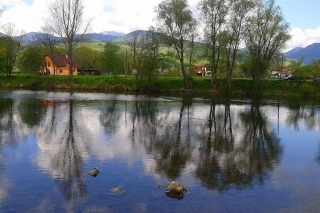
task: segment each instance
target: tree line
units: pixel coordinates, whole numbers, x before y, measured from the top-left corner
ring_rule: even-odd
[[[218,77],[226,77],[228,88],[231,89],[231,82],[235,69],[241,69],[245,76],[250,76],[258,87],[260,80],[266,76],[267,72],[274,63],[275,59],[281,52],[290,38],[289,32],[290,28],[283,16],[280,7],[275,4],[275,0],[200,0],[197,5],[197,17],[192,11],[187,0],[164,0],[154,7],[156,24],[150,27],[146,34],[145,31],[134,30],[123,46],[113,42],[106,42],[101,52],[85,45],[89,39],[86,34],[90,28],[92,19],[84,20],[84,5],[82,0],[56,0],[47,5],[49,12],[41,31],[31,44],[23,45],[23,36],[18,41],[11,32],[0,38],[0,61],[1,71],[10,76],[15,65],[22,72],[37,72],[43,63],[43,54],[60,54],[67,55],[70,63],[70,70],[77,63],[80,67],[88,69],[100,69],[115,74],[133,74],[136,80],[136,89],[139,90],[139,84],[143,78],[147,78],[150,85],[156,76],[163,74],[164,70],[169,70],[169,75],[173,70],[183,77],[186,91],[192,89],[192,80],[194,73],[192,66],[201,59],[212,71],[211,80],[211,88],[216,89]],[[176,69],[165,69],[171,66]],[[73,79],[72,71],[69,78]],[[57,41],[56,37],[62,38]]]

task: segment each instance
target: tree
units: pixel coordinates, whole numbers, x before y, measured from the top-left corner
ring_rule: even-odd
[[[127,45],[130,47],[130,50],[132,54],[132,65],[133,73],[135,77],[136,83],[136,90],[140,89],[139,88],[139,85],[140,77],[142,77],[141,69],[142,59],[142,48],[144,40],[144,36],[145,36],[143,31],[136,29],[134,29],[129,35],[126,40]]]
[[[19,33],[16,29],[15,31],[15,26],[13,23],[9,23],[2,26],[3,30],[5,34],[5,38],[4,43],[2,43],[4,51],[5,71],[7,76],[11,76],[14,66],[16,61],[17,55],[21,47],[23,40],[23,32]]]
[[[105,43],[103,52],[101,53],[100,58],[100,63],[103,70],[109,73],[113,73],[114,76],[116,76],[116,74],[120,72],[123,67],[123,62],[122,58],[120,54],[120,48],[117,44],[110,41],[109,41]]]
[[[43,66],[44,64],[44,58],[45,52],[44,54],[44,49],[40,47],[32,45],[28,45],[18,54],[17,61],[17,66],[21,73],[22,72],[33,73],[37,74],[42,64]]]
[[[39,46],[43,46],[47,49],[48,53],[53,54],[51,55],[55,54],[56,50],[56,47],[58,42],[58,38],[51,34],[49,26],[42,26],[41,28],[41,32],[36,34],[34,40],[35,45]]]
[[[246,21],[246,18],[251,10],[253,9],[255,4],[253,0],[238,0],[240,1],[235,1],[232,5],[231,13],[230,17],[231,17],[227,26],[226,41],[226,70],[227,90],[228,88],[231,92],[231,80],[233,71],[237,57],[239,49],[240,42],[242,41],[243,35],[244,25]]]
[[[224,49],[226,40],[225,39],[225,31],[224,31],[228,13],[231,3],[229,0],[203,0],[199,2],[198,7],[201,11],[200,20],[203,25],[204,37],[204,41],[206,52],[207,57],[210,63],[212,69],[211,84],[214,89],[216,86],[217,73],[221,62],[221,54]]]
[[[257,5],[256,9],[249,18],[246,26],[245,41],[249,54],[249,60],[251,64],[251,68],[250,72],[255,85],[259,87],[261,78],[263,77],[269,68],[270,62],[275,53],[281,50],[285,46],[286,42],[290,39],[289,30],[289,24],[285,21],[281,11],[280,7],[275,5],[275,0],[261,0]]]
[[[175,49],[177,56],[180,62],[180,67],[184,80],[185,89],[191,89],[192,79],[190,75],[190,69],[188,74],[185,69],[185,65],[184,63],[187,38],[190,38],[189,34],[193,33],[194,26],[196,25],[196,20],[193,18],[191,10],[188,8],[188,4],[186,0],[163,0],[155,9],[156,14],[156,19],[157,23],[155,29],[159,33],[164,36],[162,38],[164,43],[171,47]]]
[[[70,77],[73,81],[73,69],[74,63],[73,56],[73,52],[75,48],[81,46],[86,39],[85,34],[89,29],[91,23],[91,19],[84,21],[84,7],[83,0],[55,0],[48,6],[49,12],[50,17],[47,18],[45,27],[48,31],[53,33],[54,35],[58,35],[61,39],[65,47],[69,62],[70,66]]]
[[[142,76],[146,76],[148,79],[148,83],[150,88],[152,86],[152,82],[155,78],[156,70],[157,69],[160,62],[161,60],[162,62],[162,57],[159,56],[159,38],[158,34],[150,30],[149,30],[145,36],[144,36],[142,49],[141,53],[143,54],[142,57],[143,60],[141,66]]]
[[[98,61],[100,54],[100,52],[91,48],[86,46],[81,46],[83,47],[76,48],[74,53],[74,57],[78,63],[79,64],[79,68],[86,69],[92,69],[98,67]]]
[[[311,74],[313,78],[319,78],[320,76],[320,60],[314,60],[310,66],[311,66]]]

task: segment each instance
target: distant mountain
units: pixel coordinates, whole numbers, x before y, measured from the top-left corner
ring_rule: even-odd
[[[297,47],[285,53],[285,56],[290,59],[294,59],[298,60],[302,58],[304,59],[304,64],[307,65],[311,64],[313,60],[320,60],[320,43],[315,43],[303,48]]]
[[[292,49],[285,53],[286,56],[289,55],[296,53],[300,51],[300,47],[296,47]]]
[[[85,34],[92,40],[99,41],[112,41],[120,37],[121,36],[111,35],[99,33],[87,33],[89,34]]]
[[[132,41],[134,37],[134,36],[138,36],[140,39],[141,37],[146,35],[148,31],[144,30],[138,30],[134,31],[124,35],[124,36],[118,38],[113,41],[120,44],[127,44],[128,41]]]
[[[99,34],[101,34],[113,36],[120,37],[124,36],[125,34],[120,32],[112,31],[104,31]]]
[[[113,35],[103,32],[104,33],[88,33],[84,35],[91,40],[96,41],[112,41],[119,38],[121,34],[116,32],[113,32]],[[43,33],[37,32],[31,32],[23,35],[22,34],[25,45],[33,41],[37,38],[37,36],[41,35]],[[16,36],[15,38],[16,40],[20,40],[21,36]],[[60,38],[60,37],[53,37],[58,41],[62,40]],[[3,36],[5,36],[5,34],[0,33],[0,37]],[[77,38],[79,35],[74,36]]]

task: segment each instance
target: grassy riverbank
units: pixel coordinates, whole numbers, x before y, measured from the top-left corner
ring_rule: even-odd
[[[135,80],[133,76],[74,76],[73,82],[71,83],[69,76],[59,76],[25,75],[14,75],[9,77],[5,76],[0,76],[0,88],[5,89],[21,89],[44,90],[55,90],[60,89],[71,90],[92,90],[104,92],[116,92],[135,91]],[[299,95],[306,96],[320,96],[320,82],[307,81],[303,82],[299,81],[290,81],[271,79],[262,79],[260,87],[262,94],[268,95],[283,96]],[[140,84],[139,91],[168,92],[184,92],[183,78],[179,77],[155,77],[150,84],[145,78]],[[210,86],[211,78],[205,77],[193,77],[192,91],[197,93],[202,92],[207,93],[214,92],[221,93],[225,92],[226,84],[226,79],[218,79],[217,89],[213,91]],[[232,79],[232,93],[237,94],[252,94],[254,91],[253,83],[251,79]]]

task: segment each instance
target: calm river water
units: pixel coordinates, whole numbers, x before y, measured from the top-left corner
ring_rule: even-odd
[[[303,104],[299,101],[238,99],[194,98],[161,96],[123,95],[95,93],[41,92],[27,91],[0,91],[0,212],[248,212],[320,212],[320,109],[318,104]],[[167,197],[165,193],[166,186],[172,181],[180,181],[188,191],[181,200]],[[95,178],[87,174],[94,166],[101,170]]]

